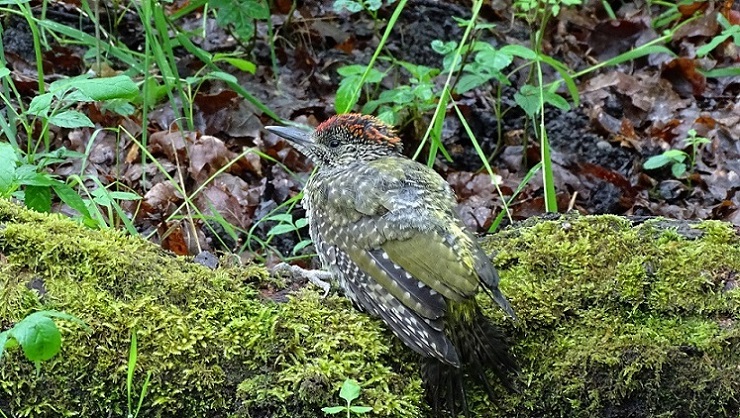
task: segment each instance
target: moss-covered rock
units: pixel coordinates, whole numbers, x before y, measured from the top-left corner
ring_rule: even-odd
[[[655,220],[635,227],[625,218],[611,216],[589,217],[567,216],[557,221],[532,223],[503,233],[487,241],[488,249],[498,251],[495,262],[501,268],[504,293],[510,295],[521,320],[515,329],[508,325],[522,369],[523,390],[520,395],[502,396],[495,415],[527,417],[736,417],[740,414],[740,330],[737,321],[740,317],[740,291],[736,290],[737,273],[740,269],[740,241],[732,228],[719,222],[704,222],[693,227],[677,222],[675,228],[665,229],[665,221]],[[685,229],[698,239],[685,239],[678,229]]]
[[[355,311],[346,300],[337,296],[321,299],[315,291],[302,290],[280,304],[263,297],[266,274],[262,267],[231,268],[211,270],[178,257],[170,256],[143,240],[113,231],[91,231],[63,217],[32,213],[0,199],[0,317],[1,331],[35,310],[54,309],[73,314],[90,325],[91,333],[71,322],[57,321],[63,336],[62,353],[43,364],[39,376],[19,349],[9,351],[0,364],[0,409],[10,417],[94,417],[125,416],[127,412],[126,380],[131,331],[137,329],[138,353],[133,397],[134,407],[147,373],[152,375],[140,416],[161,417],[310,417],[323,416],[320,407],[337,404],[337,388],[346,377],[355,378],[365,387],[358,402],[375,407],[380,416],[419,417],[422,393],[419,380],[403,360],[406,351],[373,320]]]
[[[342,297],[320,298],[314,290],[295,291],[285,302],[273,302],[264,270],[258,267],[226,268],[213,271],[166,254],[146,242],[111,231],[91,231],[59,217],[32,213],[0,200],[0,326],[5,329],[36,309],[61,309],[84,320],[93,331],[88,332],[73,323],[59,321],[64,339],[61,355],[42,365],[40,376],[17,348],[0,363],[0,409],[10,416],[122,416],[127,412],[126,373],[131,329],[137,329],[139,348],[134,391],[139,390],[147,372],[153,373],[141,416],[321,417],[320,407],[337,404],[336,390],[346,376],[358,380],[364,389],[358,403],[375,407],[374,416],[410,417],[425,416],[416,359],[377,322],[355,311]],[[534,221],[486,240],[502,275],[502,287],[518,312],[520,323],[507,322],[482,295],[479,299],[490,317],[505,328],[522,369],[519,395],[500,389],[495,405],[472,387],[471,405],[475,416],[563,417],[738,416],[740,379],[739,294],[735,281],[740,265],[740,245],[733,229],[721,223],[705,222],[695,228],[702,236],[692,240],[655,222],[634,226],[620,217],[566,217],[553,221]]]

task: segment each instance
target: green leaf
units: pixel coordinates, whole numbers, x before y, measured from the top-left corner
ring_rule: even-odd
[[[540,96],[540,92],[537,87],[530,85],[523,85],[519,92],[515,93],[515,101],[525,112],[530,117],[535,117],[539,113],[541,105]]]
[[[500,50],[496,50],[491,47],[490,49],[479,52],[475,57],[475,61],[486,66],[489,70],[499,71],[502,69],[507,67],[513,61],[513,55]]]
[[[476,73],[477,74],[464,73],[460,78],[458,82],[455,87],[455,91],[458,93],[464,93],[482,85],[487,82],[489,78]]]
[[[51,190],[49,186],[32,186],[30,185],[25,188],[24,198],[25,204],[28,208],[41,212],[48,213],[51,208]]]
[[[11,72],[10,71],[7,67],[3,66],[1,67],[0,68],[0,78],[6,77],[6,76],[10,75]]]
[[[206,75],[207,78],[211,78],[221,80],[227,82],[236,83],[239,81],[238,80],[234,75],[219,71],[214,71]]]
[[[372,407],[364,406],[352,406],[348,409],[352,412],[360,414],[370,412],[374,409]]]
[[[306,218],[300,218],[296,220],[295,224],[296,228],[302,228],[308,225],[308,219]]]
[[[673,176],[677,178],[682,176],[682,175],[686,173],[687,169],[687,168],[686,164],[682,163],[676,163],[672,165],[671,169]]]
[[[339,68],[336,70],[338,74],[344,77],[354,76],[352,75],[360,76],[365,72],[365,66],[359,65],[348,65]]]
[[[45,316],[32,314],[27,317],[16,325],[11,331],[12,335],[18,342],[22,348],[27,359],[35,362],[48,360],[58,353],[61,346],[61,335],[53,320]]]
[[[3,161],[0,165],[0,196],[6,196],[17,188],[16,171],[18,163],[18,159],[15,150],[11,144],[4,142],[0,142],[0,161]]]
[[[267,233],[268,237],[269,236],[279,235],[292,232],[296,230],[296,227],[291,224],[283,223],[273,226]]]
[[[64,203],[65,203],[80,214],[83,218],[87,219],[92,218],[84,201],[74,189],[65,183],[56,180],[52,187],[54,191]]]
[[[344,8],[345,9],[352,13],[356,13],[363,10],[363,6],[360,1],[350,0],[335,0],[333,6],[334,11],[338,13],[342,12]]]
[[[93,127],[95,126],[89,118],[81,112],[74,110],[67,110],[51,115],[48,119],[50,123],[59,127],[66,128]]]
[[[647,170],[651,170],[655,169],[660,168],[668,164],[674,162],[667,157],[663,153],[658,155],[652,156],[646,160],[643,164],[643,168]]]
[[[335,406],[331,407],[323,407],[321,411],[327,414],[336,414],[342,412],[346,410],[346,407],[342,406]]]
[[[224,27],[231,25],[235,33],[243,40],[248,40],[252,38],[254,29],[254,20],[257,19],[263,20],[269,18],[269,10],[263,0],[212,0],[208,3],[217,11],[216,15],[219,26]]]
[[[310,239],[304,239],[296,244],[293,249],[292,252],[293,254],[297,254],[299,251],[313,243]]]
[[[457,41],[450,41],[446,42],[439,40],[433,40],[431,43],[431,48],[436,52],[443,55],[446,55],[454,51],[457,47]]]
[[[284,223],[288,223],[292,224],[293,222],[293,218],[291,214],[287,213],[278,213],[280,214],[275,214],[267,216],[262,219],[264,221],[275,221]]]
[[[6,345],[10,345],[9,342],[10,333],[9,330],[0,333],[0,360],[1,362],[2,358]]]
[[[101,109],[104,111],[109,111],[117,114],[123,116],[129,116],[133,115],[136,109],[131,103],[131,102],[125,99],[111,99],[104,103]]]
[[[681,162],[685,161],[688,156],[684,151],[673,149],[671,149],[664,152],[663,155],[675,162]]]
[[[113,77],[97,78],[86,78],[75,79],[71,86],[76,88],[90,98],[96,101],[101,101],[115,99],[133,99],[139,95],[139,90],[136,84],[128,75],[118,75]]]
[[[236,68],[242,71],[250,73],[250,74],[254,74],[256,70],[256,66],[253,62],[246,60],[237,58],[229,57],[224,58],[220,59],[227,62]]]
[[[33,98],[26,113],[28,113],[32,115],[46,117],[48,113],[51,106],[51,102],[53,98],[53,94],[49,93],[44,93],[46,94],[39,95]]]
[[[346,379],[343,384],[340,391],[340,397],[344,399],[349,403],[358,398],[361,390],[361,388],[357,382],[350,379]]]
[[[524,46],[518,45],[507,45],[498,50],[502,53],[508,54],[522,58],[526,60],[535,60],[538,54],[531,49]]]
[[[550,92],[544,92],[544,98],[545,102],[550,104],[560,109],[561,110],[566,111],[570,110],[570,106],[568,102],[561,96],[556,93]]]

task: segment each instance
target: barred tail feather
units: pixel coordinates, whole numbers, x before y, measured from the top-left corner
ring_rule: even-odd
[[[486,373],[490,370],[509,391],[518,392],[514,379],[519,370],[500,329],[478,311],[475,320],[469,323],[457,323],[447,328],[449,336],[459,351],[462,364],[460,368],[445,364],[433,358],[423,358],[422,363],[422,374],[426,395],[435,415],[439,417],[456,417],[460,414],[470,418],[465,387],[465,376],[475,376],[493,402],[496,398],[495,393]]]

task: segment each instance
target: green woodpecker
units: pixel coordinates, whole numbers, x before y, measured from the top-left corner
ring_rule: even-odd
[[[456,211],[456,198],[449,184],[433,170],[404,156],[400,139],[391,127],[374,117],[357,114],[346,114],[333,117],[321,124],[311,133],[288,127],[266,127],[272,132],[286,139],[317,165],[317,171],[306,184],[302,203],[307,212],[310,234],[322,263],[331,273],[347,296],[358,308],[382,319],[403,343],[424,357],[422,372],[427,397],[437,413],[457,415],[457,411],[468,411],[461,377],[466,374],[477,376],[493,396],[484,372],[491,369],[507,387],[512,388],[509,378],[517,369],[499,330],[482,315],[476,304],[475,295],[481,288],[512,318],[516,318],[513,309],[498,287],[499,277],[495,268],[472,234],[465,227]]]

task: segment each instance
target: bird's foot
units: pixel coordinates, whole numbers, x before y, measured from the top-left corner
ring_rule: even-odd
[[[308,270],[295,265],[291,265],[285,262],[281,262],[273,267],[272,272],[273,274],[282,273],[290,274],[293,278],[305,278],[311,283],[319,287],[323,290],[322,298],[325,298],[328,294],[331,288],[330,280],[332,276],[330,272],[321,270]]]

